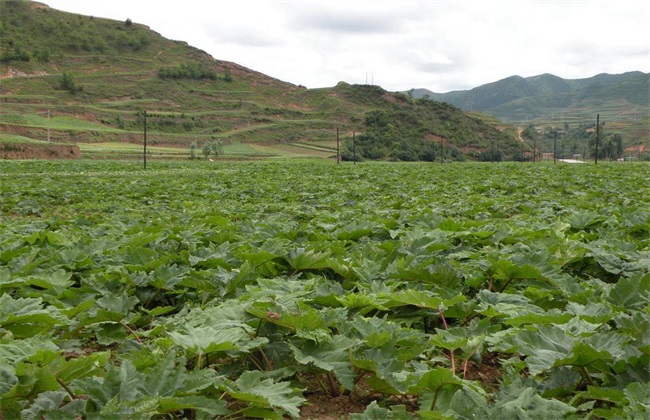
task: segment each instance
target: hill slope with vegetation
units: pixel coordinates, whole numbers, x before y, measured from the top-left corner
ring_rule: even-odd
[[[628,147],[642,145],[647,149],[647,141],[650,136],[650,74],[634,71],[621,74],[601,74],[588,78],[571,80],[548,74],[525,78],[518,76],[513,76],[468,90],[437,93],[424,89],[414,89],[409,93],[415,98],[426,97],[451,104],[465,110],[474,110],[487,113],[505,121],[525,127],[530,124],[558,130],[567,131],[587,125],[594,126],[596,115],[600,113],[601,121],[614,129]]]
[[[353,135],[372,130],[370,116],[379,113],[392,125],[400,127],[399,132],[381,133],[382,149],[378,156],[388,159],[410,159],[417,155],[399,152],[403,145],[413,143],[419,148],[425,144],[442,144],[455,151],[454,158],[463,158],[462,150],[475,156],[497,143],[504,154],[520,149],[512,129],[508,130],[451,106],[443,106],[431,100],[415,100],[403,94],[388,92],[376,86],[340,84],[332,88],[311,89],[278,80],[234,63],[216,59],[184,42],[168,40],[147,27],[129,20],[119,21],[58,11],[41,3],[3,0],[0,4],[0,136],[82,144],[82,152],[99,143],[137,143],[142,142],[145,110],[149,142],[155,146],[191,147],[217,141],[223,143],[229,152],[253,156],[281,153],[300,155],[303,150],[324,157],[335,155],[337,128],[344,144],[349,144]],[[358,152],[360,157],[373,158],[360,145]]]

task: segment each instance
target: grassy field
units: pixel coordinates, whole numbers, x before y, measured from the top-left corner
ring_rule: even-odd
[[[337,165],[326,159],[286,159],[294,153],[287,150],[282,158],[257,161],[153,160],[146,170],[134,160],[0,161],[0,417],[69,418],[317,418],[327,415],[336,418],[643,418],[648,416],[650,337],[647,308],[650,301],[650,188],[647,164],[480,164],[366,163]],[[254,145],[236,145],[238,152],[246,155]]]

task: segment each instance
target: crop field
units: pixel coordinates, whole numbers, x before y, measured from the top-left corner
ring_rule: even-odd
[[[162,418],[231,419],[246,418],[469,419],[648,418],[650,412],[650,166],[641,164],[422,164],[366,163],[337,165],[323,159],[250,162],[153,161],[145,172],[136,161],[0,161],[0,418]]]

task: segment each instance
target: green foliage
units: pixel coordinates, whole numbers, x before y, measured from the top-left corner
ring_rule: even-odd
[[[0,16],[0,60],[4,62],[15,61],[28,61],[32,58],[42,62],[48,62],[54,54],[77,52],[104,54],[138,50],[149,44],[150,37],[142,26],[123,24],[118,27],[110,20],[75,15],[40,7],[29,1],[3,1]]]
[[[206,159],[212,156],[217,157],[223,153],[223,141],[218,139],[212,140],[205,143],[202,148],[202,152]]]
[[[609,133],[600,138],[598,146],[598,158],[600,159],[615,160],[623,156],[623,143],[621,135],[616,133]],[[592,157],[596,157],[596,135],[591,135],[589,142],[589,150]]]
[[[0,409],[6,418],[138,417],[265,418],[296,417],[312,393],[384,396],[354,418],[560,418],[564,417],[641,418],[647,414],[650,327],[647,316],[650,291],[647,165],[541,165],[464,163],[447,165],[374,163],[335,165],[325,162],[224,162],[217,166],[204,162],[155,162],[147,171],[128,161],[81,161],[75,162],[1,161],[0,234]],[[417,402],[417,411],[390,403],[393,399]]]
[[[68,72],[63,72],[59,86],[60,89],[65,90],[73,94],[74,94],[83,90],[83,87],[78,84],[72,74]]]
[[[354,146],[351,139],[346,140],[342,156],[344,160],[353,160],[353,148],[359,159],[411,161],[434,161],[442,155],[448,160],[463,160],[462,154],[455,146],[449,145],[445,146],[433,141],[425,139],[426,128],[418,126],[425,120],[417,120],[415,116],[410,116],[405,113],[399,112],[393,115],[382,111],[372,111],[367,114],[365,123],[367,128],[364,133],[356,137]]]
[[[595,157],[596,141],[595,124],[581,124],[572,128],[567,125],[563,128],[551,126],[535,131],[534,127],[530,126],[523,130],[521,134],[530,144],[535,140],[539,153],[551,153],[556,149],[558,159],[571,159],[576,157],[585,158],[591,158]],[[608,131],[605,127],[601,127],[600,140],[598,151],[599,159],[608,160],[616,160],[624,155],[623,138],[620,133]]]
[[[461,161],[465,159],[459,147],[468,146],[479,149],[487,149],[493,143],[499,143],[500,153],[508,153],[508,159],[512,159],[516,146],[514,139],[477,119],[468,116],[453,106],[426,99],[406,101],[400,106],[391,105],[387,110],[369,111],[365,117],[365,131],[357,137],[354,146],[351,139],[346,140],[343,156],[344,160],[353,160],[353,147],[360,159],[376,159],[410,161],[434,161],[442,159],[448,161]]]
[[[158,70],[158,76],[164,79],[168,78],[177,79],[205,79],[216,80],[217,78],[216,73],[211,69],[205,66],[204,64],[196,62],[189,62],[187,63],[182,63],[174,67],[163,67]]]

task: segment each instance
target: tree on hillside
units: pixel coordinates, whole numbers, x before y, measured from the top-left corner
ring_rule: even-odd
[[[73,94],[83,90],[82,86],[78,85],[72,74],[68,72],[63,72],[59,87],[63,90],[66,90]]]

